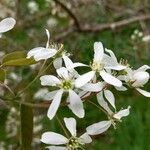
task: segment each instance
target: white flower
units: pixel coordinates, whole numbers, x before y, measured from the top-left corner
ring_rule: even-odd
[[[115,77],[108,73],[107,74],[107,69],[118,70],[122,70],[126,68],[126,67],[121,65],[118,63],[116,58],[114,54],[111,50],[105,49],[106,52],[110,54],[110,56],[104,53],[104,49],[102,43],[100,42],[95,42],[94,45],[94,57],[92,65],[90,66],[92,69],[93,70],[85,74],[80,76],[80,78],[75,82],[79,85],[77,86],[80,87],[84,84],[90,81],[98,72],[100,76],[101,76],[103,80],[109,84],[119,87],[123,86],[122,85],[122,82]]]
[[[46,48],[44,47],[37,47],[30,50],[27,55],[27,58],[29,58],[33,57],[35,60],[36,61],[45,60],[50,58],[54,56],[57,52],[57,50],[53,48],[49,48],[49,44],[50,36],[49,32],[46,28],[46,32],[48,39],[46,46]]]
[[[86,133],[85,133],[79,137],[77,137],[76,124],[76,120],[73,118],[64,118],[65,125],[68,130],[69,131],[71,135],[70,138],[66,138],[66,137],[60,134],[53,132],[45,132],[42,136],[41,140],[43,143],[53,145],[53,146],[49,146],[45,148],[48,148],[50,150],[74,150],[80,148],[81,148],[86,144],[91,143],[92,141],[91,137]],[[57,146],[54,146],[55,144]]]
[[[150,67],[147,65],[143,65],[143,66],[136,70],[132,70],[131,68],[126,68],[125,70],[127,73],[127,75],[121,76],[122,80],[123,80],[131,86],[133,87],[139,92],[143,95],[147,97],[150,97],[150,92],[145,91],[140,88],[143,87],[149,80],[150,76],[148,72],[145,71],[149,69],[150,69]]]
[[[79,87],[78,86],[76,82],[76,81],[78,78],[76,79],[73,73],[74,72],[69,72],[66,68],[62,67],[62,68],[56,70],[59,77],[59,78],[56,77],[52,75],[45,75],[41,77],[40,76],[41,84],[41,85],[46,86],[54,86],[59,88],[59,89],[48,93],[49,97],[49,101],[50,100],[54,99],[53,100],[48,111],[48,114],[47,114],[50,119],[52,119],[55,115],[61,102],[62,96],[64,92],[66,92],[70,95],[69,96],[67,101],[69,102],[69,107],[75,115],[76,115],[81,118],[83,118],[85,113],[83,107],[83,103],[80,97],[77,93],[77,92],[79,89],[75,87]],[[89,88],[88,90],[90,91],[95,91],[93,92],[99,91],[103,88],[101,87],[91,83],[91,84],[87,86],[91,86],[90,90]],[[84,85],[85,87],[86,89],[86,85]],[[87,91],[87,89],[85,90],[86,91]]]
[[[1,34],[8,31],[12,29],[16,23],[15,19],[14,19],[10,17],[11,18],[6,18],[1,21],[0,24],[0,34]]]
[[[130,111],[129,113],[130,106],[129,105],[127,109],[123,109],[118,112],[109,114],[110,115],[112,116],[108,118],[111,120],[106,121],[108,120],[104,121],[101,121],[97,123],[95,123],[87,127],[86,130],[89,135],[97,135],[102,133],[108,130],[111,125],[115,126],[113,127],[116,128],[116,124],[115,121],[121,121],[121,118],[129,115]]]

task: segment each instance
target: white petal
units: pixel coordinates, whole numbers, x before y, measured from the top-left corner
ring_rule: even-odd
[[[53,150],[69,150],[65,147],[57,146],[49,146],[45,148],[48,148],[46,149]]]
[[[99,92],[97,95],[97,100],[101,107],[102,106],[108,113],[109,114],[111,115],[113,113],[109,107],[107,102],[105,101],[103,96],[103,92]]]
[[[92,140],[90,136],[86,133],[85,133],[79,137],[79,141],[81,144],[90,143],[92,142]]]
[[[72,136],[76,136],[76,120],[73,118],[64,118],[64,121],[67,128],[70,132]]]
[[[46,86],[56,86],[56,85],[61,83],[59,79],[56,77],[52,75],[45,75],[40,77],[41,83],[41,85]]]
[[[58,69],[62,67],[62,58],[60,57],[61,58],[56,58],[53,62],[53,64],[56,70],[57,69]]]
[[[48,92],[49,94],[49,90],[47,88],[43,88],[39,90],[34,94],[34,98],[37,99],[44,99],[44,97]]]
[[[86,66],[88,65],[81,63],[77,62],[73,64],[73,68],[85,66]]]
[[[113,117],[120,120],[121,118],[129,115],[130,111],[129,111],[131,107],[129,105],[127,109],[125,109],[121,110],[115,114],[114,115]]]
[[[109,103],[116,109],[115,104],[115,98],[113,94],[110,90],[104,90],[104,94]]]
[[[102,133],[106,131],[107,129],[108,131],[108,129],[111,125],[111,121],[102,121],[100,122],[99,122],[89,126],[89,127],[86,128],[87,133],[90,135],[97,135]]]
[[[27,58],[34,57],[34,58],[36,61],[43,60],[53,57],[57,52],[55,49],[50,49],[42,47],[39,47],[35,48],[29,51],[27,55]]]
[[[103,60],[104,51],[103,44],[100,42],[95,42],[94,45],[94,61],[97,62],[101,62],[102,58]]]
[[[114,52],[110,50],[106,48],[105,47],[105,51],[109,53],[112,59],[117,63],[118,63],[117,59],[114,53],[112,53]]]
[[[68,70],[64,67],[62,67],[56,70],[58,75],[62,78],[67,79],[65,80],[69,79],[69,74]]]
[[[35,55],[40,52],[41,54],[41,50],[42,51],[46,48],[42,47],[38,47],[31,49],[27,54],[27,58],[29,58]]]
[[[68,70],[73,68],[73,62],[72,61],[68,56],[64,55],[63,54],[63,59],[66,67]]]
[[[69,100],[70,104],[69,107],[75,115],[79,117],[79,118],[83,118],[85,114],[83,106],[83,103],[79,96],[72,90],[69,90]]]
[[[95,73],[95,71],[91,71],[89,72],[84,74],[80,76],[78,76],[80,77],[75,80],[75,85],[78,89],[79,88],[83,86],[87,83],[94,77]]]
[[[56,91],[49,92],[44,95],[44,100],[52,100],[58,91],[59,90],[54,90]]]
[[[148,92],[139,88],[136,88],[136,90],[146,97],[150,97],[150,92]]]
[[[143,71],[140,71],[135,73],[134,72],[133,79],[134,80],[136,81],[131,85],[134,87],[139,87],[145,85],[149,80],[150,76],[148,72]]]
[[[47,41],[46,48],[50,47],[49,46],[50,40],[50,35],[49,30],[45,29],[46,31],[47,36],[48,40]]]
[[[61,135],[54,132],[44,132],[46,133],[42,134],[41,141],[46,144],[52,144],[56,145],[65,144],[68,142],[68,139],[65,137]]]
[[[54,98],[48,110],[47,115],[51,121],[51,118],[52,120],[55,115],[57,111],[61,101],[62,93],[63,95],[63,90],[59,90],[54,97]]]
[[[116,90],[121,91],[126,91],[128,89],[124,86],[120,86],[122,87],[116,87],[115,86]]]
[[[135,70],[137,71],[145,71],[149,69],[150,69],[150,66],[146,65],[141,66],[139,69]]]
[[[122,86],[122,82],[113,76],[104,71],[100,71],[100,73],[101,77],[105,80],[104,81],[110,84],[115,86],[120,87]]]
[[[14,19],[10,17],[11,18],[6,18],[1,21],[0,24],[0,33],[3,33],[8,31],[12,29],[16,23],[15,19]]]
[[[88,83],[82,87],[80,88],[83,89],[85,91],[98,92],[102,90],[104,86],[102,82],[97,82],[99,83]]]

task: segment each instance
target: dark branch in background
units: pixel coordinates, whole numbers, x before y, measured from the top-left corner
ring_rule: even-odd
[[[110,23],[96,24],[90,24],[84,23],[86,24],[80,24],[80,22],[77,17],[72,11],[71,9],[70,9],[63,3],[58,0],[54,0],[56,4],[60,6],[72,19],[74,22],[74,24],[66,29],[62,29],[64,30],[59,34],[55,36],[54,40],[57,41],[61,40],[69,35],[74,32],[87,33],[94,33],[103,31],[108,30],[112,30],[114,31],[118,29],[129,25],[130,24],[143,21],[147,21],[150,20],[150,14],[145,14],[132,17],[128,19],[125,19],[123,20]],[[26,29],[36,24],[34,23],[39,20],[41,17],[45,17],[50,15],[50,10],[47,10],[47,11],[40,13],[37,15],[32,16],[19,22],[18,25],[22,28]]]
[[[86,32],[84,33],[88,32],[86,33],[90,32],[89,33],[93,32],[91,33],[99,32],[107,30],[115,30],[129,25],[130,24],[141,21],[145,21],[150,20],[150,14],[144,14],[146,15],[141,15],[134,17],[128,18],[130,19],[125,19],[120,21],[109,23],[100,24],[92,25],[87,24],[80,26],[80,28],[79,30],[77,26],[76,26],[68,28],[67,30],[56,36],[55,40],[58,41],[69,35],[70,33],[75,32],[84,32],[82,33]]]
[[[81,27],[78,19],[74,13],[64,4],[58,0],[54,0],[56,4],[60,5],[61,8],[65,10],[68,14],[74,21],[75,26],[78,28],[79,31]]]

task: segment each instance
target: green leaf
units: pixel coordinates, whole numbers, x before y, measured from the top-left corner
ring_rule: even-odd
[[[4,82],[6,74],[5,70],[1,69],[0,70],[0,82]]]
[[[8,61],[1,65],[6,66],[22,66],[35,64],[37,62],[33,59],[21,58],[20,59],[12,60]]]
[[[27,58],[27,53],[24,51],[17,51],[13,52],[4,56],[2,60],[2,66],[18,66],[31,65],[37,63],[33,58],[27,59],[26,56]]]
[[[21,146],[21,150],[32,150],[31,143],[32,143],[33,129],[33,112],[32,107],[26,106],[22,104],[21,104],[20,108],[21,118],[21,142],[20,140]]]

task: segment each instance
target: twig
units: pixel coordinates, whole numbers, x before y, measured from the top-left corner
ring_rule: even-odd
[[[81,28],[79,21],[75,14],[64,4],[58,0],[54,0],[56,4],[60,5],[62,9],[64,9],[68,14],[74,21],[75,26],[78,28],[79,31]]]

